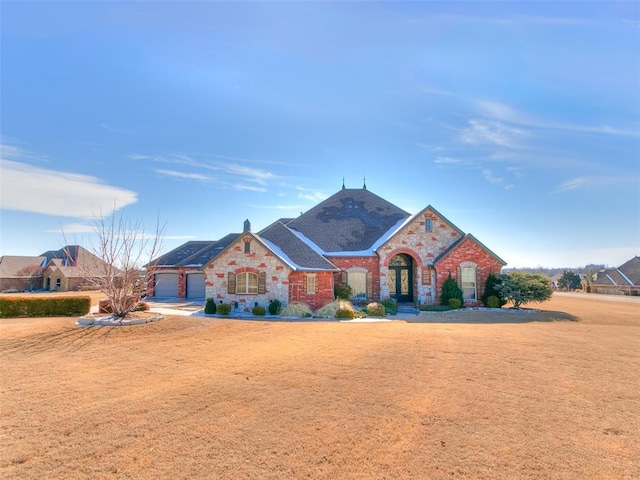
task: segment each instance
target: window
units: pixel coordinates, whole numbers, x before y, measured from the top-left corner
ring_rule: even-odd
[[[461,281],[463,293],[463,298],[465,301],[470,300],[476,300],[476,267],[461,267]]]
[[[432,229],[432,223],[431,218],[425,218],[425,231],[431,231]]]
[[[244,253],[247,254],[251,253],[251,247],[250,249],[251,240],[249,239],[245,239],[244,242]]]
[[[56,288],[60,288],[61,286],[61,278],[56,278]]]
[[[366,272],[358,271],[350,271],[348,273],[347,284],[352,288],[352,294],[353,298],[357,298],[366,299]]]
[[[241,273],[236,276],[236,294],[258,294],[258,275],[254,273],[246,272],[245,273]]]
[[[307,274],[306,277],[306,288],[307,294],[315,294],[316,292],[316,275],[314,274]]]

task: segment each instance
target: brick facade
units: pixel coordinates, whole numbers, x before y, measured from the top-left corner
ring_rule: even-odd
[[[334,280],[332,272],[321,271],[317,272],[294,271],[289,276],[289,302],[299,302],[306,303],[313,311],[334,300]],[[315,276],[315,292],[307,292],[307,276]],[[287,299],[278,299],[285,303]]]
[[[346,283],[345,274],[351,269],[358,269],[367,273],[371,273],[371,279],[372,287],[371,295],[368,295],[367,301],[376,301],[380,299],[380,276],[379,257],[327,257],[329,261],[341,270],[341,271],[334,274],[334,281],[337,283]]]
[[[469,265],[474,264],[476,271],[476,295],[477,299],[475,302],[465,301],[465,306],[475,306],[481,304],[480,299],[484,291],[487,278],[490,273],[499,274],[503,264],[472,237],[468,236],[454,249],[439,260],[436,265],[437,277],[437,284],[440,285],[447,279],[450,272],[452,277],[458,280],[458,274],[460,265],[468,262]]]

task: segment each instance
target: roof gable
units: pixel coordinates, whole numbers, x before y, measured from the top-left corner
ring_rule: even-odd
[[[355,252],[369,250],[378,240],[401,220],[411,216],[407,212],[365,189],[343,189],[287,224],[287,227],[301,233],[328,254],[332,252]]]
[[[471,234],[466,234],[455,242],[446,250],[439,256],[434,260],[434,264],[437,264],[459,247],[466,241],[471,241],[475,243],[504,266],[508,264],[506,262]]]
[[[0,278],[6,278],[20,276],[25,276],[24,272],[28,269],[37,267],[40,268],[43,266],[44,256],[2,256],[0,259]]]

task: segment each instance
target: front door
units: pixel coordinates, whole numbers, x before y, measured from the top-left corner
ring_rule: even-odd
[[[389,264],[388,283],[390,297],[394,299],[399,303],[413,302],[413,269],[412,260],[410,256],[406,254],[399,254],[394,257]]]

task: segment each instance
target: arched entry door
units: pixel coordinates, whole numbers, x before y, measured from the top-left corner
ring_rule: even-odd
[[[413,302],[413,265],[412,258],[406,254],[398,254],[392,258],[389,264],[388,283],[390,297],[396,299],[397,303]]]

